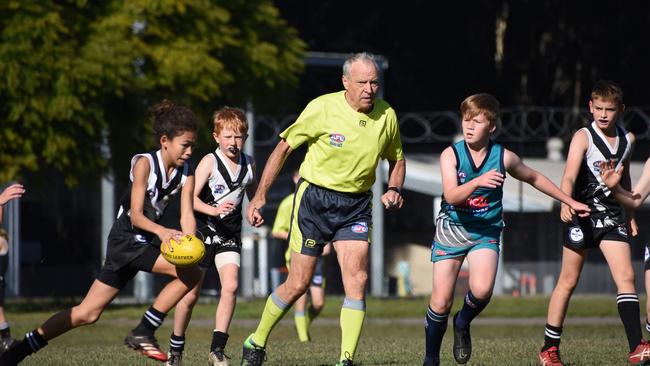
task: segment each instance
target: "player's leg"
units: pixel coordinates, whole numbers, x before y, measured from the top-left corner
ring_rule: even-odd
[[[8,265],[8,256],[7,251],[8,245],[3,237],[0,235],[0,353],[9,348],[16,341],[11,337],[10,326],[4,313],[5,293],[5,276]],[[5,250],[3,254],[3,246]]]
[[[340,323],[342,333],[340,359],[341,362],[354,359],[355,354],[363,323],[365,316],[365,291],[368,277],[367,268],[369,248],[369,244],[367,241],[355,240],[336,240],[334,245],[341,270],[345,296],[340,315]]]
[[[310,338],[308,330],[314,320],[320,313],[324,307],[325,295],[325,258],[323,254],[318,259],[315,271],[311,281],[309,292],[310,298],[311,299],[309,304],[304,312],[305,327],[304,331],[308,341]],[[329,243],[325,248],[332,247]]]
[[[639,302],[635,287],[634,278],[634,272],[631,260],[631,252],[629,243],[620,241],[608,240],[602,240],[600,247],[603,254],[609,266],[612,276],[617,288],[617,304],[619,315],[624,326],[628,342],[630,352],[633,352],[642,342],[642,336],[640,326],[640,309]]]
[[[454,288],[464,257],[460,257],[442,258],[433,262],[432,269],[432,291],[427,310],[425,320],[425,350],[424,365],[428,366],[440,364],[440,349],[443,338],[447,328],[449,314],[453,301]]]
[[[215,328],[213,331],[209,357],[212,366],[223,366],[227,365],[227,361],[224,352],[229,336],[228,332],[235,308],[238,285],[238,277],[240,265],[240,253],[230,251],[217,254],[215,258],[215,264],[219,275],[221,287],[221,293],[220,298],[215,315]]]
[[[201,287],[202,287],[205,272],[203,268],[201,279],[177,304],[175,309],[173,330],[170,339],[170,344],[166,366],[178,366],[182,364],[182,357],[185,345],[185,334],[191,318],[194,307],[198,300]]]
[[[27,333],[22,341],[18,342],[8,350],[1,355],[0,360],[0,365],[15,365],[31,354],[36,352],[47,345],[48,341],[74,328],[84,325],[92,324],[97,321],[104,310],[119,292],[120,289],[107,284],[99,280],[95,280],[89,290],[85,297],[80,304],[74,307],[55,314],[48,319],[38,328]]]
[[[647,332],[650,333],[650,301],[647,299],[650,295],[650,251],[647,243],[644,252],[644,277],[646,296],[646,316],[645,327]]]
[[[201,281],[203,275],[201,270],[196,266],[184,268],[174,266],[162,257],[157,249],[152,246],[145,253],[132,262],[131,266],[140,270],[169,276],[173,278],[160,292],[154,302],[144,314],[140,322],[125,338],[125,344],[135,350],[142,352],[146,356],[158,360],[167,361],[167,354],[161,351],[154,334],[157,329],[161,326],[168,312],[191,290]]]
[[[306,314],[308,295],[306,291],[305,293],[298,298],[294,304],[294,321],[298,337],[301,342],[307,342],[310,340],[308,332],[307,318]]]
[[[459,363],[465,363],[470,359],[472,350],[470,331],[470,323],[489,303],[494,285],[498,263],[499,250],[496,244],[487,243],[484,245],[478,245],[472,248],[468,254],[467,259],[469,267],[469,290],[464,299],[463,305],[460,311],[453,317],[454,341],[453,352],[455,360]]]
[[[573,249],[563,246],[561,269],[557,283],[554,289],[549,302],[547,314],[547,322],[545,328],[544,344],[540,353],[540,361],[544,364],[556,364],[559,362],[559,353],[560,339],[562,332],[562,328],[571,296],[577,285],[585,259],[586,250],[581,250]]]

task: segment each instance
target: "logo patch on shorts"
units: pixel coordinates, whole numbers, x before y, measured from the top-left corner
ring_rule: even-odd
[[[494,239],[490,239],[489,238],[488,243],[493,244],[498,244],[499,242],[498,240]]]
[[[364,233],[368,232],[368,228],[367,223],[363,222],[359,222],[351,227],[351,230],[356,233]]]
[[[646,246],[644,252],[644,261],[648,261],[648,260],[650,257],[650,253],[648,248],[646,244]]]
[[[569,234],[569,238],[572,242],[577,243],[583,240],[584,236],[582,231],[581,228],[577,227],[573,227],[572,229],[571,227]]]
[[[627,227],[626,229],[625,225],[619,225],[617,229],[619,234],[627,238],[628,234],[627,233]]]
[[[305,247],[312,248],[314,248],[316,245],[316,241],[313,239],[306,239],[305,242]]]
[[[344,135],[337,133],[333,133],[329,135],[330,139],[330,145],[337,147],[342,147],[343,143],[346,139]]]
[[[436,249],[435,251],[434,249],[434,254],[437,256],[443,256],[447,255],[447,252],[444,251],[440,249]]]

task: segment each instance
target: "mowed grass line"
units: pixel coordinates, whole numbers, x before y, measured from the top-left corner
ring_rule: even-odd
[[[130,350],[122,344],[124,335],[136,324],[147,305],[137,306],[112,306],[97,324],[77,329],[52,341],[48,347],[25,360],[24,365],[162,365]],[[424,349],[423,315],[427,298],[391,300],[369,299],[367,321],[362,335],[356,360],[363,365],[421,365]],[[291,322],[281,322],[274,331],[269,344],[267,365],[332,365],[337,361],[340,344],[340,330],[336,321],[341,301],[339,297],[329,298],[324,317],[330,320],[316,321],[312,328],[312,342],[305,344],[298,342]],[[535,365],[538,350],[543,340],[543,325],[508,325],[487,325],[475,324],[472,328],[474,351],[469,365]],[[562,358],[573,365],[626,365],[627,348],[622,325],[571,325],[564,328]],[[193,322],[188,330],[184,365],[206,365],[210,341],[215,304],[199,304],[196,309]],[[503,297],[494,299],[481,317],[527,318],[545,316],[548,297],[516,298]],[[254,330],[254,326],[263,306],[263,300],[240,301],[226,352],[232,357],[231,364],[238,365],[241,357],[241,344],[244,338]],[[617,317],[615,298],[608,296],[579,296],[571,304],[570,317]],[[12,304],[8,316],[16,336],[37,326],[52,313],[51,309],[27,310],[18,304]],[[453,331],[450,325],[443,344],[442,365],[455,365],[451,353]],[[170,314],[157,334],[163,349],[167,349],[173,314]],[[394,320],[376,322],[372,318],[389,318]],[[290,312],[285,318],[291,320]],[[412,320],[420,318],[422,323]]]

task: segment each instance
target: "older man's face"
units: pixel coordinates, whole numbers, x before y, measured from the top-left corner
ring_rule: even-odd
[[[351,64],[349,74],[342,77],[344,87],[346,91],[346,99],[352,108],[359,112],[368,113],[372,110],[375,97],[379,89],[379,82],[377,70],[372,62],[360,60]]]

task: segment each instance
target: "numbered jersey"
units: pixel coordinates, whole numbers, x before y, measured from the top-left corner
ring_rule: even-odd
[[[199,223],[199,228],[207,226],[221,237],[225,238],[240,237],[242,216],[242,201],[247,188],[254,180],[254,174],[252,166],[252,157],[242,153],[237,168],[233,171],[228,164],[225,157],[218,148],[215,152],[211,153],[214,163],[210,177],[199,194],[199,198],[204,202],[215,207],[224,202],[230,202],[234,204],[234,209],[229,215],[209,216],[201,213],[197,213],[197,219]],[[209,245],[210,240],[207,234],[204,240]]]
[[[109,235],[107,251],[107,265],[118,269],[144,251],[147,245],[160,246],[160,240],[156,235],[133,226],[130,218],[131,192],[134,178],[133,171],[136,161],[141,158],[149,160],[150,169],[147,180],[146,195],[143,206],[143,213],[151,221],[158,222],[164,214],[167,216],[172,215],[175,222],[180,221],[180,212],[166,212],[169,202],[181,193],[181,191],[189,176],[193,175],[193,171],[187,162],[177,168],[168,176],[162,161],[160,150],[153,152],[134,155],[131,161],[130,182],[121,199],[117,217]]]
[[[632,149],[631,134],[617,124],[616,129],[617,134],[614,146],[610,146],[605,136],[597,126],[595,121],[582,129],[588,138],[588,146],[575,183],[573,195],[575,199],[588,205],[591,209],[590,217],[594,228],[612,227],[625,222],[625,212],[600,177],[600,165],[609,161],[614,161],[617,169],[629,159]]]

